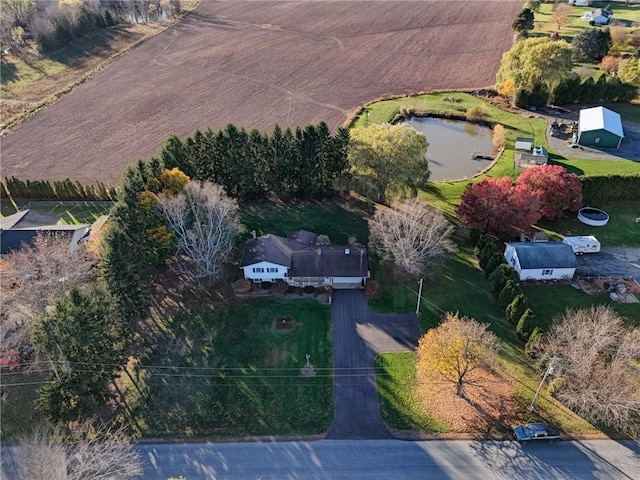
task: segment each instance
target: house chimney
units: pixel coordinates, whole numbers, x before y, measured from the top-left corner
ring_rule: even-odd
[[[257,238],[256,231],[254,230],[250,233],[252,233],[252,238],[255,239]]]
[[[349,248],[345,248],[344,251],[345,255],[350,255],[350,250]]]

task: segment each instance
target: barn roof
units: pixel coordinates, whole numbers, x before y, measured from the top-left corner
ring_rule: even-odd
[[[590,108],[580,110],[579,123],[579,129],[580,133],[589,131],[600,130],[605,130],[616,135],[621,138],[624,138],[624,136],[620,114],[601,106]]]
[[[512,242],[508,244],[515,248],[521,269],[525,270],[530,269],[563,268],[575,268],[577,263],[573,250],[571,246],[560,242]]]

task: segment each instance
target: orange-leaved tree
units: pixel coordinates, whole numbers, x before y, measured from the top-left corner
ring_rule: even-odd
[[[457,314],[446,313],[439,326],[428,331],[419,341],[415,359],[416,376],[419,382],[434,382],[434,372],[440,380],[453,383],[455,387],[455,393],[458,397],[465,398],[465,385],[476,385],[481,382],[480,372],[482,368],[491,366],[496,361],[497,337],[487,329],[488,324],[481,324],[474,320],[466,317],[461,317]]]

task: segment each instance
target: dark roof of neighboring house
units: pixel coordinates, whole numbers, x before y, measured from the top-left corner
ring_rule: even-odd
[[[47,226],[52,225],[56,225],[60,222],[60,218],[54,215],[30,209],[28,209],[5,217],[0,220],[0,230],[16,229],[20,228],[21,229]]]
[[[560,242],[512,242],[509,244],[515,247],[520,265],[522,269],[571,268],[575,268],[577,263],[571,246]]]
[[[368,273],[368,260],[365,247],[357,245],[342,246],[334,245],[317,245],[317,235],[303,230],[288,235],[288,239],[269,234],[248,241],[245,245],[240,266],[244,267],[264,261],[290,267],[289,277],[298,276],[366,277]]]
[[[53,230],[43,229],[13,229],[0,231],[0,254],[6,254],[16,250],[18,250],[24,246],[31,246],[37,234],[53,234],[65,237],[71,240],[77,228],[69,225],[67,229],[57,229]]]
[[[242,267],[264,261],[289,267],[291,266],[291,250],[289,245],[291,242],[284,238],[272,234],[268,234],[263,236],[247,241],[245,245],[240,266]]]

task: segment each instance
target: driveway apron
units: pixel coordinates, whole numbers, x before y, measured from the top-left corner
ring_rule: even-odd
[[[333,424],[326,437],[330,439],[381,439],[393,437],[382,421],[379,411],[374,365],[374,360],[379,353],[390,352],[414,351],[420,334],[420,329],[415,314],[379,314],[369,309],[366,299],[362,291],[347,290],[334,291],[332,303],[333,332],[335,415]]]

